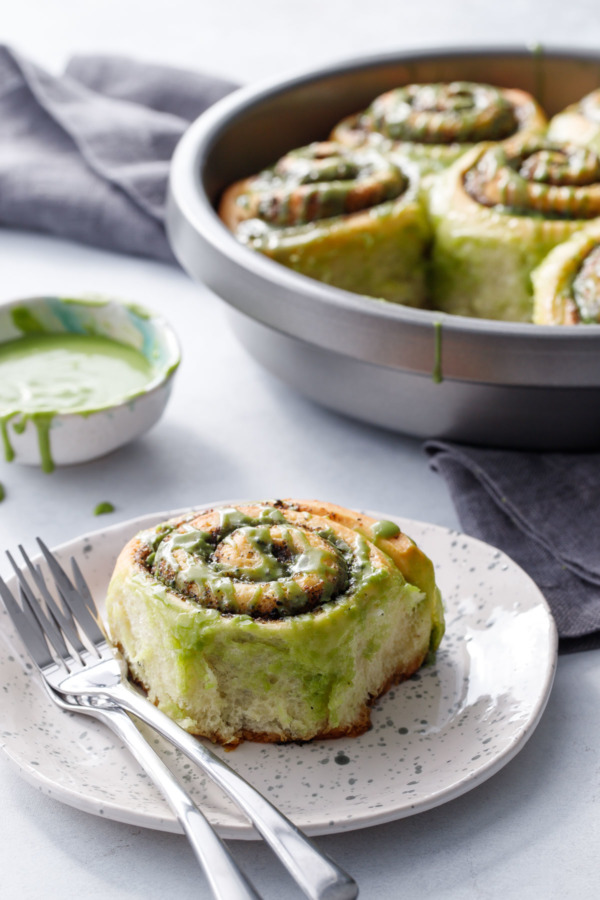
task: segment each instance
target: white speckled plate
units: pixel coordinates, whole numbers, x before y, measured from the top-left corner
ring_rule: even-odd
[[[447,631],[434,666],[425,669],[380,699],[373,711],[373,729],[360,737],[281,746],[246,743],[230,754],[218,749],[231,764],[309,834],[333,833],[386,822],[437,806],[468,791],[500,770],[524,745],[540,719],[553,682],[557,649],[556,630],[543,596],[528,576],[507,557],[484,543],[443,528],[387,515],[378,518],[394,518],[434,561],[446,608]],[[51,704],[24,656],[4,609],[0,618],[0,743],[22,776],[49,795],[80,809],[124,822],[174,832],[181,830],[167,805],[123,747],[104,726],[88,718],[62,712]],[[77,539],[59,548],[60,556],[75,555],[100,605],[118,552],[132,534],[173,514],[162,513],[133,520]],[[180,754],[146,731],[224,837],[242,839],[257,836],[240,812]]]

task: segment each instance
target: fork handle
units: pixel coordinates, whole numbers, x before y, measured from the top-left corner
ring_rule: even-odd
[[[123,741],[138,762],[163,794],[181,825],[205,874],[216,900],[260,900],[260,896],[240,869],[226,846],[216,833],[211,825],[157,754],[150,746],[125,711],[115,705],[109,708],[89,705],[84,710],[81,706],[73,707],[75,712],[84,711],[103,722]]]
[[[226,793],[247,816],[310,900],[354,900],[358,895],[358,887],[355,881],[329,858],[288,819],[262,795],[207,747],[184,730],[126,682],[101,692],[117,701],[123,707],[140,718],[173,744],[195,763]]]

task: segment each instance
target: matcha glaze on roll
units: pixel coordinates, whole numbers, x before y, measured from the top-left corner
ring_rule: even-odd
[[[132,538],[119,557],[106,597],[110,636],[124,654],[132,675],[147,691],[151,700],[189,731],[231,746],[245,739],[264,741],[292,741],[360,734],[370,727],[370,704],[393,684],[407,678],[435,653],[444,631],[443,612],[431,562],[398,527],[328,503],[286,500],[211,509],[166,522]]]
[[[553,248],[600,215],[600,157],[590,149],[570,144],[558,144],[536,137],[520,146],[483,144],[473,148],[437,179],[431,190],[429,204],[435,235],[432,254],[431,289],[434,307],[450,313],[484,318],[531,322],[533,313],[531,272]]]
[[[523,90],[467,81],[409,83],[378,95],[367,108],[343,119],[332,129],[328,140],[292,150],[270,167],[225,189],[218,214],[239,241],[306,276],[372,298],[462,316],[529,323],[581,324],[598,321],[594,305],[590,306],[590,261],[576,284],[569,314],[554,316],[558,309],[540,314],[540,302],[534,303],[532,273],[553,249],[600,218],[600,89],[593,91],[549,121],[535,98]]]
[[[484,141],[520,141],[543,131],[547,123],[545,115],[532,96],[522,90],[497,88],[491,85],[458,81],[447,83],[411,84],[387,92],[376,98],[367,110],[342,120],[332,132],[332,139],[351,146],[374,144],[387,151],[394,151],[415,161],[423,175],[440,172],[474,144]]]
[[[226,190],[219,205],[219,215],[238,240],[254,250],[304,275],[353,292],[418,307],[426,306],[425,257],[431,238],[425,210],[419,195],[417,169],[409,163],[392,160],[371,146],[356,149],[331,142],[317,142],[290,152],[264,171],[235,183]]]
[[[588,226],[552,250],[532,273],[532,280],[534,291],[534,323],[545,325],[577,325],[600,324],[600,223],[595,223]]]
[[[568,141],[579,144],[600,152],[600,88],[585,96],[578,102],[569,106],[551,119],[548,130],[548,138],[554,141]]]

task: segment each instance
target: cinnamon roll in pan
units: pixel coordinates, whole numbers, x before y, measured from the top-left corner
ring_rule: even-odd
[[[430,236],[426,213],[419,196],[417,173],[413,166],[390,159],[372,147],[353,149],[329,142],[319,142],[289,152],[271,168],[234,184],[225,191],[219,207],[219,216],[242,243],[301,274],[349,291],[421,308],[426,305],[425,258]]]
[[[435,235],[432,256],[431,294],[434,308],[459,315],[531,323],[533,312],[531,273],[550,250],[600,215],[600,157],[590,149],[572,144],[559,144],[536,137],[520,146],[482,144],[474,148],[436,179],[430,193],[429,206]]]

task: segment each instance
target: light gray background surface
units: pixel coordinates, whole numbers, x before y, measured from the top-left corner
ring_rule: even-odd
[[[156,510],[236,497],[313,496],[355,507],[369,507],[450,526],[458,524],[444,485],[429,469],[418,442],[343,419],[310,404],[260,370],[234,342],[221,303],[175,268],[103,253],[39,235],[0,230],[0,301],[40,293],[98,292],[144,303],[166,314],[180,335],[184,359],[165,418],[147,437],[101,461],[46,474],[0,461],[0,476],[8,495],[0,507],[0,548],[41,535],[52,545],[98,527]],[[541,724],[522,752],[499,774],[469,794],[435,810],[385,826],[318,839],[319,844],[357,877],[363,899],[394,900],[404,897],[452,900],[595,898],[599,895],[598,845],[600,838],[600,681],[597,652],[561,658],[554,690]],[[356,7],[340,0],[308,0],[292,5],[276,0],[202,2],[141,0],[23,0],[2,10],[2,39],[55,71],[74,53],[114,52],[200,69],[248,83],[354,55],[407,48],[541,42],[597,49],[600,44],[600,19],[597,2],[477,2],[375,0]],[[0,757],[0,893],[3,898],[125,898],[208,897],[207,888],[184,838],[106,821],[57,803],[22,781]],[[267,899],[301,896],[263,845],[236,841],[233,849]],[[94,519],[94,505],[105,499],[116,504],[114,515]]]

